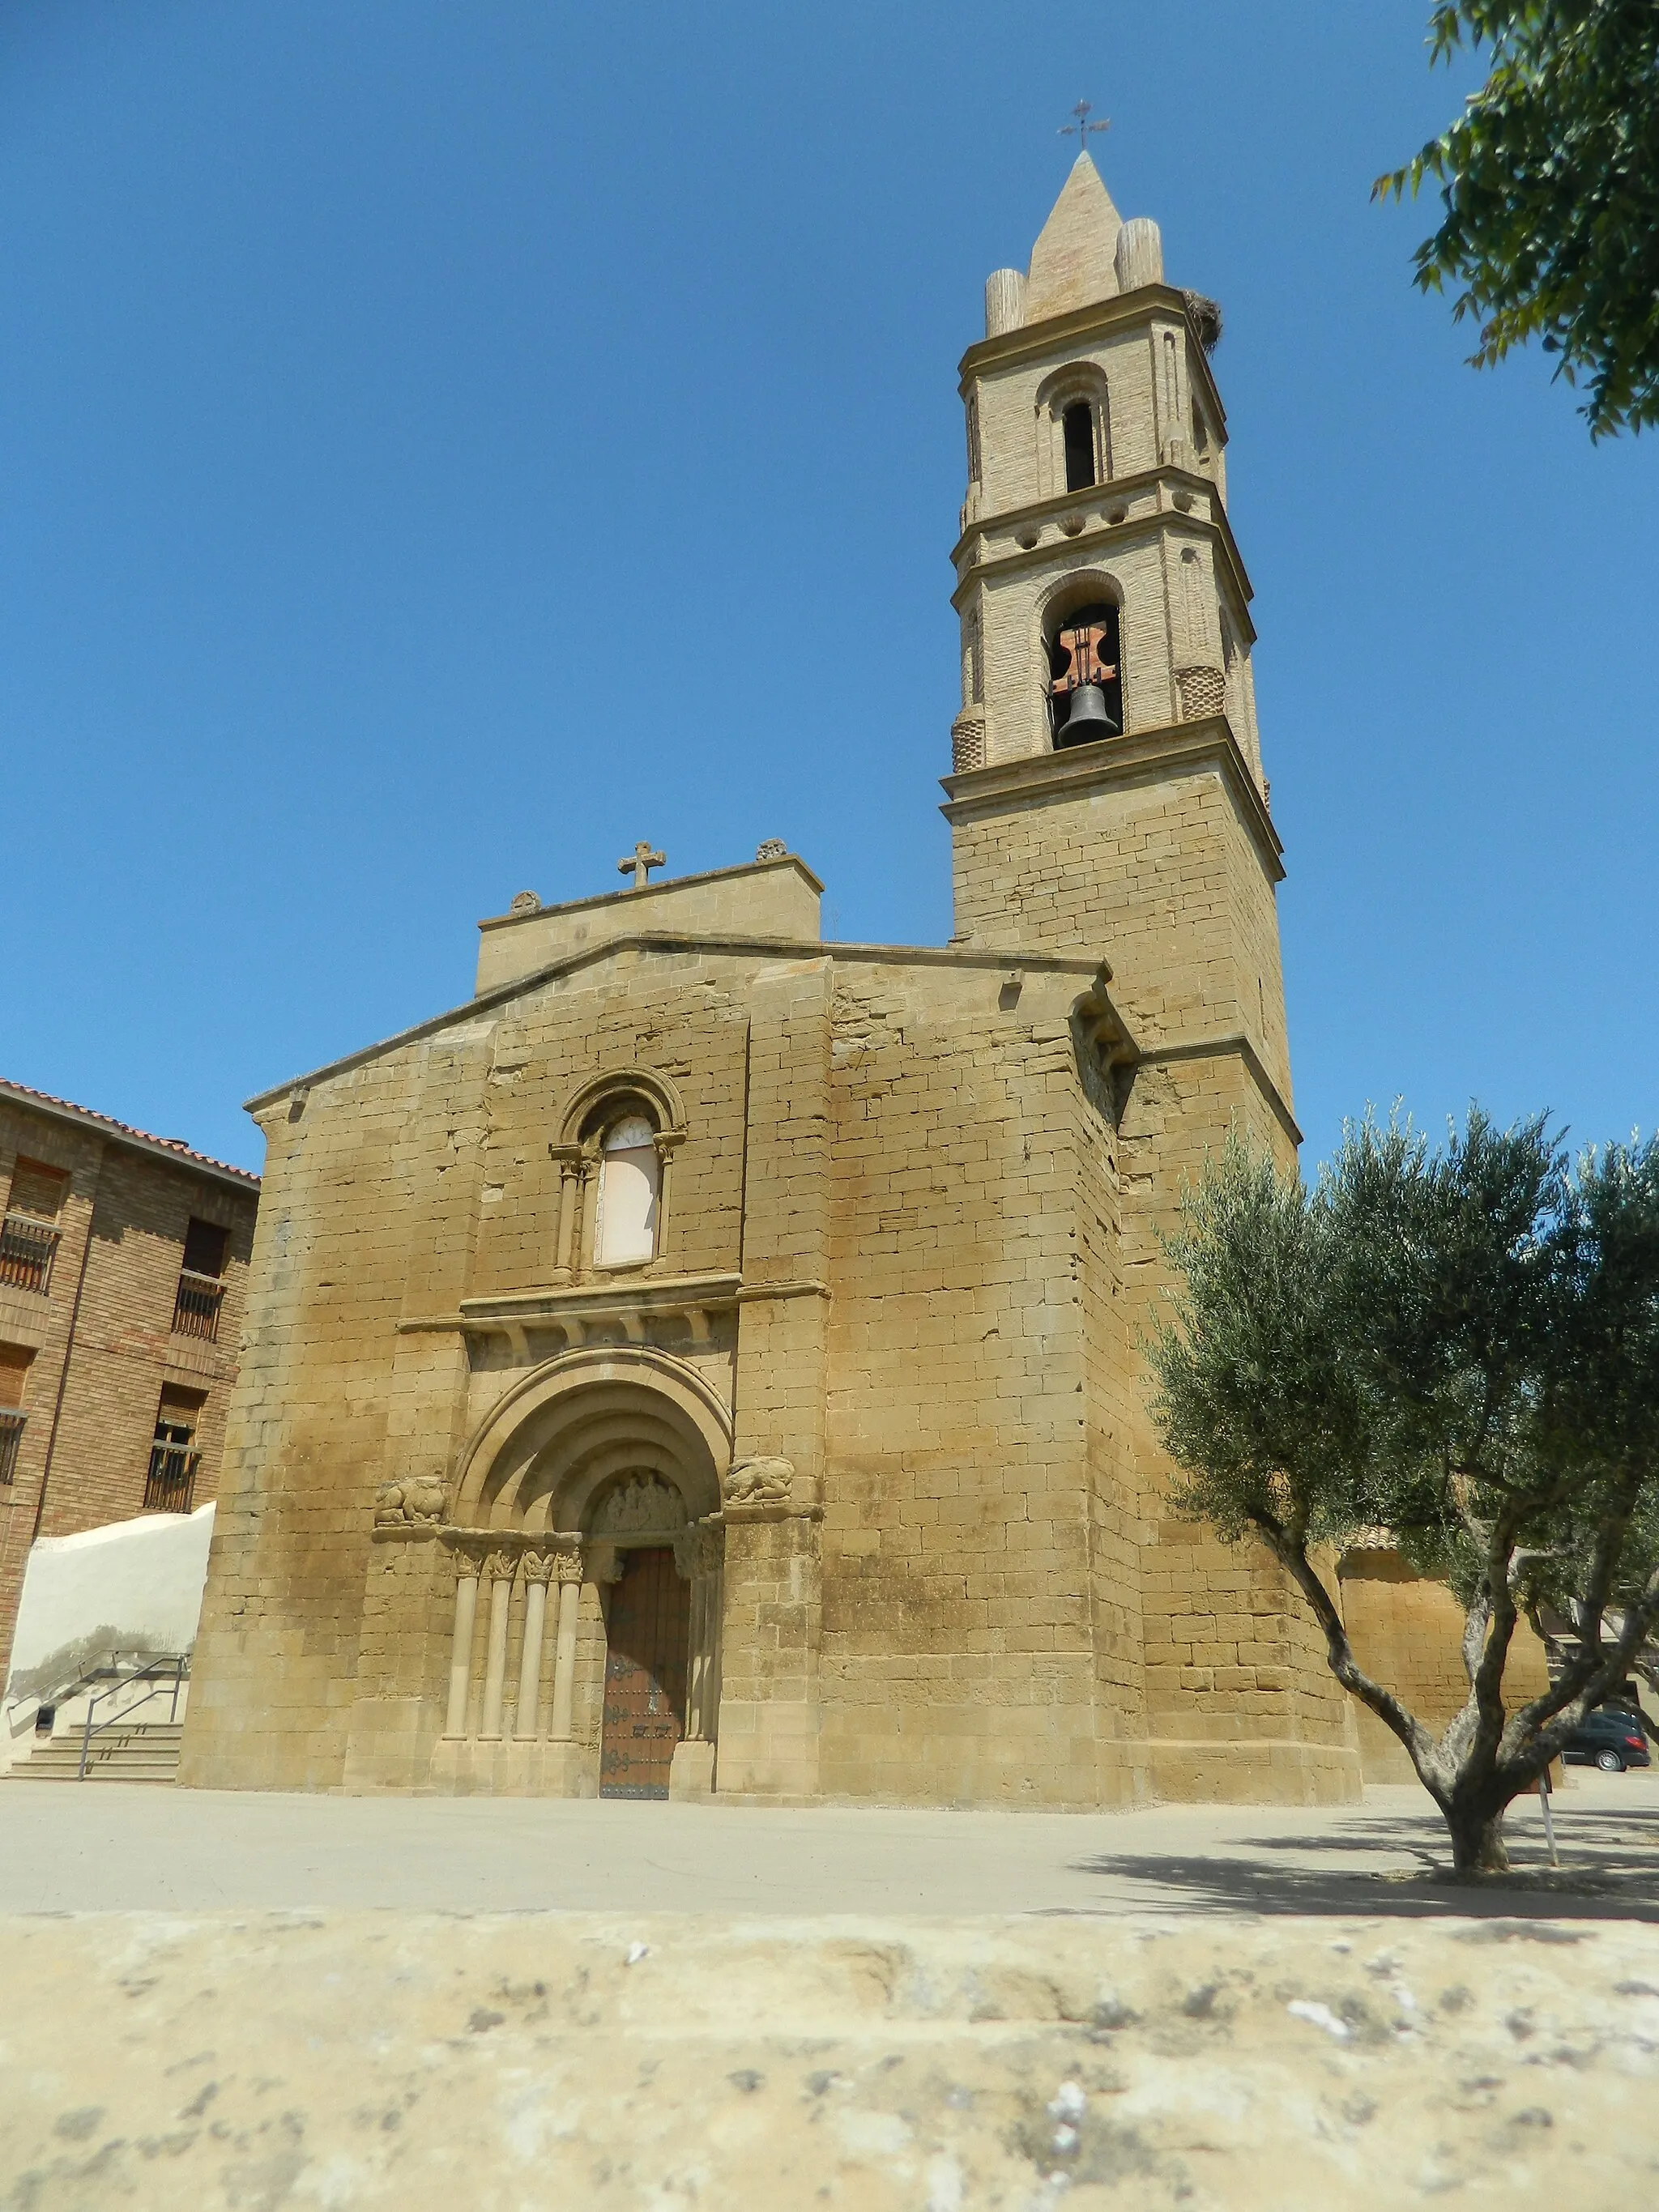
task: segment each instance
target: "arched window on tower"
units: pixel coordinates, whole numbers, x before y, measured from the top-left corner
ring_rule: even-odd
[[[661,1183],[661,1164],[653,1127],[642,1115],[631,1112],[612,1124],[603,1139],[594,1239],[596,1262],[604,1267],[648,1262],[656,1254]]]
[[[1121,734],[1123,726],[1120,610],[1104,601],[1088,604],[1060,617],[1048,634],[1049,707],[1052,742],[1055,750]]]
[[[1037,494],[1042,500],[1107,484],[1113,476],[1109,394],[1105,373],[1092,361],[1073,361],[1045,377],[1035,396]]]
[[[1061,418],[1066,490],[1073,491],[1091,487],[1097,481],[1094,410],[1089,401],[1079,399],[1066,406]]]

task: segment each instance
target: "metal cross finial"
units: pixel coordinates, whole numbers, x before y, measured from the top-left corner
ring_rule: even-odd
[[[619,872],[634,877],[632,889],[642,888],[647,884],[651,869],[665,866],[665,853],[652,848],[648,841],[639,841],[632,855],[617,862]]]
[[[1091,103],[1080,99],[1072,112],[1077,119],[1075,124],[1060,127],[1058,135],[1079,137],[1079,155],[1087,153],[1087,139],[1090,134],[1104,134],[1110,127],[1110,118],[1097,123],[1087,120],[1091,110]]]

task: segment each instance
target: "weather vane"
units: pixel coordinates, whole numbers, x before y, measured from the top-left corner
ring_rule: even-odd
[[[1090,134],[1104,134],[1110,127],[1110,118],[1096,123],[1088,120],[1091,109],[1091,103],[1080,99],[1072,112],[1077,118],[1075,123],[1060,127],[1058,135],[1079,137],[1079,155],[1088,153],[1087,140]]]

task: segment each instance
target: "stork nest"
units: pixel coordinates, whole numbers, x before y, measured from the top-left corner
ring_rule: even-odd
[[[1223,335],[1223,318],[1219,302],[1193,289],[1183,289],[1182,295],[1195,335],[1206,355],[1213,352]]]

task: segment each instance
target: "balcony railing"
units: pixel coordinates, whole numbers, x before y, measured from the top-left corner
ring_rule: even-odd
[[[143,1502],[145,1510],[189,1512],[192,1506],[194,1484],[201,1456],[200,1450],[159,1443],[153,1446]]]
[[[26,1414],[18,1410],[0,1408],[0,1485],[9,1486],[13,1483],[21,1438],[27,1419]]]
[[[22,1213],[7,1213],[0,1224],[0,1285],[44,1294],[49,1290],[53,1260],[61,1232],[52,1224]]]
[[[173,1333],[216,1342],[225,1285],[221,1278],[183,1269],[177,1289],[172,1328]]]

